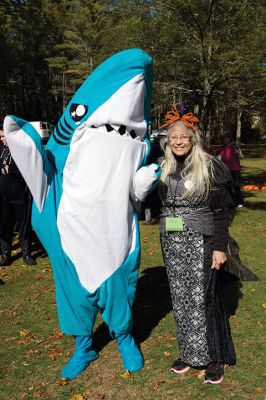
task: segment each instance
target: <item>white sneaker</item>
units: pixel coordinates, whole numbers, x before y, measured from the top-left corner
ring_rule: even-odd
[[[243,204],[238,204],[238,208],[240,208],[244,207]]]

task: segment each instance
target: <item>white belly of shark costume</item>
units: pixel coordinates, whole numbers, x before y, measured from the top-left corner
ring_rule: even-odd
[[[138,218],[133,206],[134,201],[142,201],[159,178],[158,165],[144,166],[149,151],[149,143],[145,136],[150,124],[150,115],[152,76],[152,59],[140,49],[131,49],[117,54],[105,61],[86,80],[73,97],[59,121],[46,147],[42,147],[40,137],[31,124],[12,116],[5,117],[4,129],[12,155],[31,191],[34,199],[32,221],[35,230],[47,251],[54,271],[58,311],[61,328],[65,333],[74,335],[91,344],[91,336],[96,315],[99,310],[114,337],[127,333],[131,339],[126,346],[118,343],[124,366],[132,370],[139,369],[143,362],[131,336],[132,322],[132,308],[137,283],[140,249]],[[78,356],[74,354],[74,364],[77,364],[85,341],[76,343]],[[72,360],[64,372],[65,377],[77,376],[77,371],[73,372]],[[83,359],[95,359],[95,353],[86,351]],[[135,355],[136,364],[127,352],[129,347]]]
[[[143,112],[144,108],[144,75],[138,75],[131,80],[118,91],[86,122],[76,130],[70,146],[70,150],[63,173],[63,192],[59,208],[57,221],[63,249],[75,266],[81,283],[90,292],[94,291],[123,263],[126,258],[136,247],[136,224],[133,207],[128,194],[135,192],[132,184],[134,175],[141,165],[148,151],[146,142],[140,140],[140,135],[133,139],[127,131],[122,135],[115,129],[108,133],[101,119],[103,115],[109,120],[119,120],[119,115],[130,115],[130,110],[134,109],[139,119],[138,124],[135,128],[139,129],[143,137],[146,130],[146,125]],[[147,195],[147,187],[144,187],[144,195]],[[131,92],[135,93],[135,98],[130,97]],[[94,126],[101,126],[97,128],[91,128],[92,122]],[[127,120],[127,124],[133,122]]]

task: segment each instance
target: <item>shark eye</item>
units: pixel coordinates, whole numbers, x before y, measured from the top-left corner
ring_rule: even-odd
[[[76,103],[72,104],[71,103],[70,110],[70,115],[72,119],[76,122],[79,122],[86,114],[88,110],[88,108],[86,105],[78,104],[74,104]]]

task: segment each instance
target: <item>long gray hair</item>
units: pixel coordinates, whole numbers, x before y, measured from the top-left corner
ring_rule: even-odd
[[[167,176],[175,172],[177,167],[176,160],[171,150],[169,143],[169,136],[171,128],[177,125],[183,128],[187,129],[188,135],[190,136],[190,140],[192,147],[191,151],[185,159],[184,168],[181,173],[181,178],[187,183],[184,197],[195,198],[205,200],[208,196],[210,191],[212,180],[212,171],[209,170],[209,164],[211,168],[212,166],[210,161],[213,157],[206,153],[203,148],[202,143],[201,135],[199,130],[194,130],[189,128],[180,121],[177,121],[170,125],[168,131],[167,138],[161,141],[161,145],[165,156],[161,164],[162,169],[161,180],[163,184],[166,180]]]

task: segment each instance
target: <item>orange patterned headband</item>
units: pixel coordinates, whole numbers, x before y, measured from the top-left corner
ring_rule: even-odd
[[[177,109],[175,105],[173,105],[171,111],[168,111],[166,115],[165,116],[165,123],[158,129],[161,129],[165,127],[170,125],[176,121],[180,120],[182,123],[191,129],[195,129],[196,128],[194,125],[195,122],[199,122],[198,118],[194,116],[192,112],[187,113],[181,116]]]

